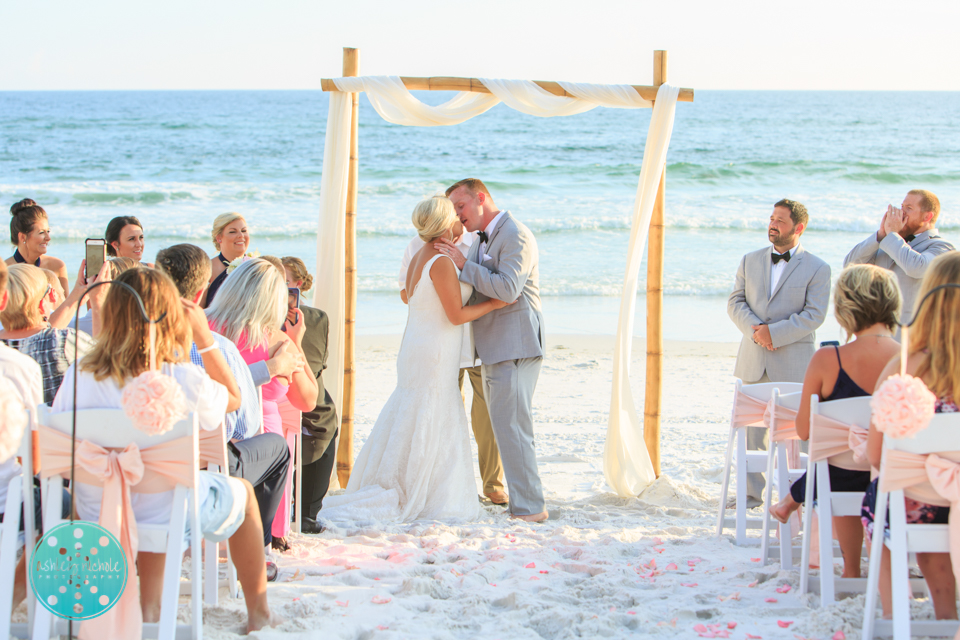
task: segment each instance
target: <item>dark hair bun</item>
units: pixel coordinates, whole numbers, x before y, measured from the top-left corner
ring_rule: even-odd
[[[24,209],[38,206],[34,200],[26,198],[12,205],[10,208],[11,215],[15,215]]]

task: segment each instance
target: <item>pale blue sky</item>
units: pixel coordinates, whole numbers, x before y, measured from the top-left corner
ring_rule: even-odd
[[[6,0],[0,3],[3,48],[0,54],[0,90],[57,89],[316,89],[321,78],[340,75],[342,46],[360,47],[362,74],[473,76],[646,84],[651,82],[653,49],[670,50],[670,83],[702,89],[887,89],[960,90],[960,46],[955,32],[960,21],[960,2],[943,0],[890,1],[808,0],[802,3],[759,1],[488,0],[484,2],[425,0],[320,0],[166,0],[158,3],[121,0]]]

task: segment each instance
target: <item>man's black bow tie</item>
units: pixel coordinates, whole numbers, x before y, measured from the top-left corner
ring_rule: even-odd
[[[908,235],[903,238],[905,242],[909,244],[909,243],[913,241],[916,237],[915,235]]]
[[[482,243],[487,243],[488,239],[488,237],[485,231],[479,231],[477,235],[479,239]]]
[[[773,264],[777,264],[781,260],[788,262],[790,261],[791,255],[789,251],[782,254],[778,254],[774,253],[771,254],[772,262]]]

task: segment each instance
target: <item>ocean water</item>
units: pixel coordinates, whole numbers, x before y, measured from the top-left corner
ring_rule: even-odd
[[[939,228],[946,238],[960,242],[960,93],[854,92],[697,92],[695,103],[679,103],[668,160],[665,277],[667,339],[736,340],[740,335],[726,317],[725,303],[741,255],[767,244],[765,228],[773,203],[784,196],[806,203],[812,216],[802,244],[838,271],[848,249],[876,228],[888,203],[899,204],[910,188],[927,188],[939,194],[943,207]],[[166,245],[189,240],[213,252],[209,234],[213,217],[228,210],[244,213],[252,231],[251,248],[265,254],[301,256],[312,269],[328,96],[320,92],[0,92],[0,202],[5,207],[26,196],[39,201],[51,215],[52,254],[64,258],[75,273],[86,237],[102,237],[107,221],[117,215],[137,215],[145,226],[148,259]],[[358,236],[360,333],[400,333],[407,313],[397,294],[396,270],[404,248],[414,232],[408,216],[418,200],[467,175],[485,179],[500,207],[509,209],[536,233],[540,247],[541,281],[548,333],[614,333],[629,232],[629,214],[636,188],[650,111],[599,109],[573,117],[544,119],[523,115],[503,106],[456,127],[414,128],[388,124],[361,98]],[[438,104],[451,94],[420,93],[421,100]],[[821,332],[822,340],[840,337],[835,322]],[[340,274],[315,274],[317,286]],[[641,303],[635,334],[644,334]]]

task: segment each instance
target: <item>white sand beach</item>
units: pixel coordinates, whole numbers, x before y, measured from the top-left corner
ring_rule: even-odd
[[[713,537],[732,387],[736,344],[675,342],[665,344],[662,477],[637,499],[620,499],[605,485],[602,464],[612,365],[613,337],[552,336],[534,400],[538,458],[551,518],[539,526],[510,520],[500,507],[487,507],[485,519],[464,526],[428,522],[333,528],[320,535],[293,535],[293,550],[276,558],[282,575],[269,589],[270,606],[287,621],[281,628],[256,632],[255,638],[488,638],[650,637],[655,638],[812,638],[859,638],[862,596],[823,610],[816,609],[817,596],[798,597],[799,572],[782,572],[777,565],[760,566],[758,548],[738,548],[729,536]],[[364,337],[358,343],[357,451],[361,446],[394,384],[399,336]],[[215,639],[239,637],[245,621],[243,601],[222,601],[218,608],[205,607],[205,635]],[[636,397],[643,398],[643,339],[633,349],[633,386]]]

